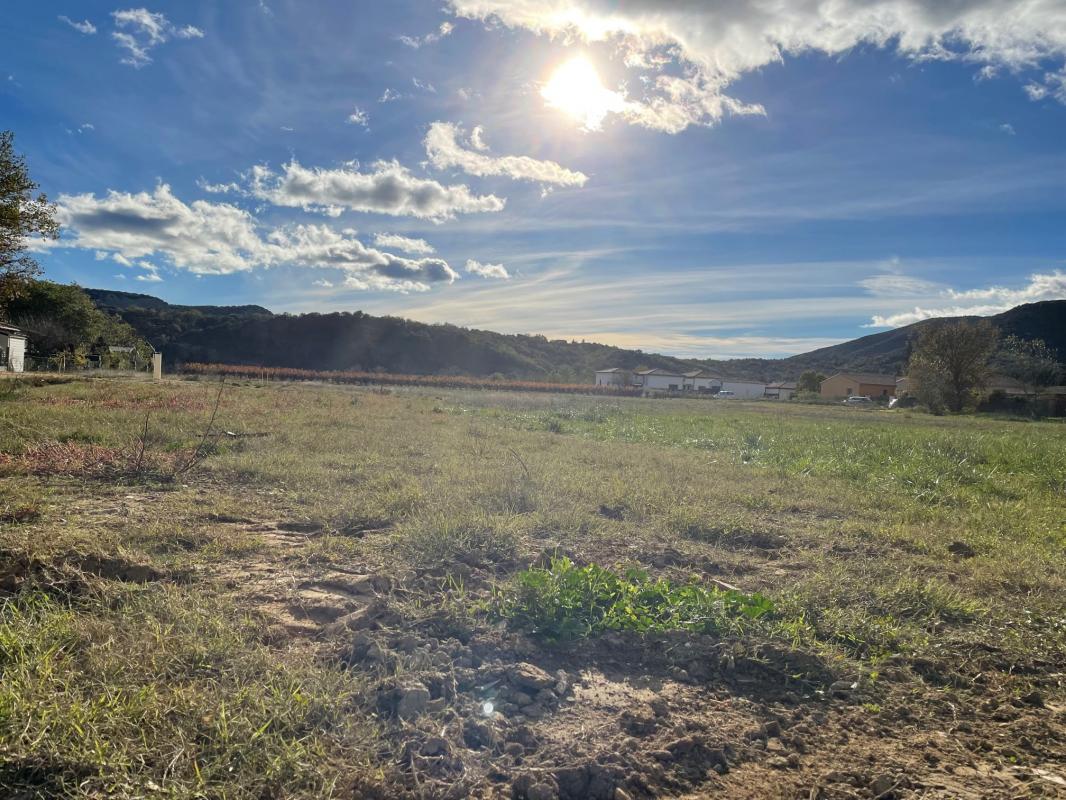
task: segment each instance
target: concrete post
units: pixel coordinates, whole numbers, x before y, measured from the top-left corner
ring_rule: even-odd
[[[154,353],[152,356],[153,376],[154,380],[161,380],[162,374],[162,353]]]

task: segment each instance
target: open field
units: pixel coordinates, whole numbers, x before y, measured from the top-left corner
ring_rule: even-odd
[[[116,381],[78,380],[47,385],[5,380],[0,394],[0,797],[315,798],[797,798],[1022,798],[1066,795],[1066,425],[817,406],[290,384]]]

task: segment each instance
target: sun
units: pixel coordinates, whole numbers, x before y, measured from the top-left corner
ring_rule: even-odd
[[[594,65],[586,57],[578,56],[558,66],[540,93],[549,105],[560,110],[582,123],[586,130],[599,130],[607,113],[620,113],[625,107],[625,99],[623,94],[609,90],[604,86]]]

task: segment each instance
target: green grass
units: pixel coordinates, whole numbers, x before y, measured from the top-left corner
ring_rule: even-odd
[[[506,393],[415,390],[380,393],[348,387],[239,383],[226,387],[217,427],[254,436],[225,437],[200,467],[174,481],[126,471],[26,471],[26,457],[48,442],[134,452],[148,412],[152,459],[190,451],[202,435],[218,387],[210,382],[77,381],[53,385],[22,385],[0,396],[0,551],[10,564],[67,565],[20,584],[0,562],[0,787],[57,787],[49,797],[143,796],[158,784],[162,796],[318,798],[396,768],[394,742],[403,732],[372,714],[377,699],[360,672],[338,670],[328,642],[304,649],[269,643],[240,586],[226,587],[214,577],[221,566],[271,555],[263,537],[225,519],[311,524],[320,533],[284,560],[285,571],[332,568],[383,573],[403,588],[403,603],[426,614],[445,606],[472,630],[491,624],[480,608],[494,607],[516,629],[558,639],[606,631],[679,629],[710,637],[724,634],[812,652],[847,675],[867,672],[888,661],[924,671],[896,676],[916,698],[930,664],[962,684],[993,673],[1008,691],[1021,693],[1066,656],[1066,425],[787,404],[551,397]],[[72,554],[104,555],[152,565],[165,579],[140,586],[71,573]],[[737,596],[710,588],[716,579],[742,588]],[[973,557],[953,555],[952,542],[967,544]]]
[[[563,556],[552,559],[547,567],[524,570],[507,586],[495,589],[492,604],[492,613],[519,628],[550,640],[563,640],[594,635],[609,631],[632,631],[642,633],[673,631],[690,631],[702,633],[742,631],[745,622],[758,619],[773,610],[773,604],[764,596],[702,586],[694,582],[675,585],[664,579],[652,579],[645,570],[631,568],[620,574],[594,564],[579,567]]]
[[[320,670],[306,658],[280,663],[256,641],[255,629],[247,619],[235,625],[231,611],[177,591],[158,587],[109,595],[106,606],[93,601],[70,604],[39,593],[0,602],[0,737],[3,744],[0,783],[8,792],[47,785],[53,796],[143,796],[167,787],[164,797],[205,797],[322,796],[335,789],[346,769],[336,760],[340,754],[365,764],[372,731],[366,720],[351,721],[349,706],[361,687],[349,674]]]

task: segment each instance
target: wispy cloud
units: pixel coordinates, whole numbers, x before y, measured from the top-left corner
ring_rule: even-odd
[[[432,123],[424,141],[427,155],[431,164],[438,169],[457,167],[469,174],[481,177],[490,176],[502,176],[514,179],[564,186],[582,186],[587,182],[587,176],[580,172],[568,169],[552,161],[540,160],[525,156],[491,156],[484,154],[487,147],[483,141],[481,127],[475,128],[470,140],[473,150],[464,148],[459,141],[464,132],[459,126],[439,121]]]
[[[466,261],[465,268],[467,273],[483,278],[508,280],[511,277],[507,269],[501,264],[492,264],[482,263],[472,259]]]
[[[78,21],[74,20],[65,15],[60,15],[58,19],[79,32],[85,35],[92,35],[97,33],[97,28],[90,20]]]
[[[357,106],[349,116],[348,115],[347,123],[360,126],[369,131],[369,116],[365,110]]]
[[[398,36],[398,40],[410,48],[417,49],[423,46],[437,42],[451,34],[454,29],[454,24],[447,21],[442,23],[436,31],[424,35],[420,37],[413,37],[405,35]]]
[[[395,234],[378,233],[373,236],[374,244],[379,247],[397,250],[404,252],[422,255],[429,255],[435,253],[435,248],[422,238],[413,238]]]
[[[150,51],[172,39],[190,39],[201,38],[205,35],[202,30],[191,25],[179,26],[172,23],[164,14],[151,12],[144,8],[112,11],[111,15],[118,30],[112,31],[112,37],[121,49],[126,50],[126,55],[121,59],[121,63],[140,68],[152,62]]]
[[[896,313],[874,315],[867,327],[899,327],[930,318],[960,316],[988,316],[998,314],[1022,304],[1053,300],[1066,300],[1066,272],[1057,270],[1047,273],[1035,273],[1030,276],[1027,284],[1019,288],[997,286],[962,291],[947,289],[939,293],[941,305],[916,306],[909,310]]]

